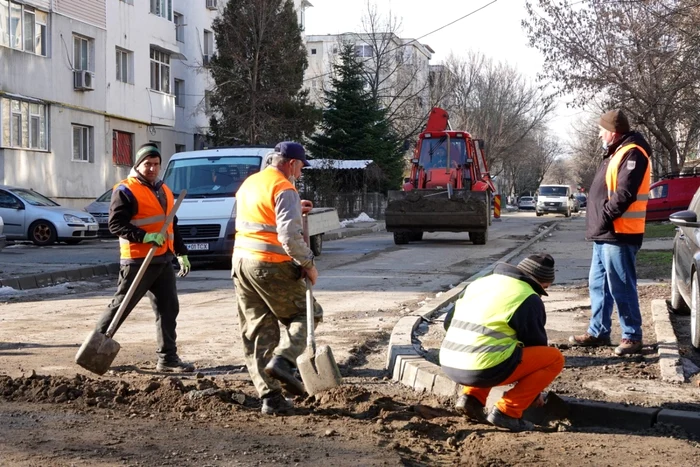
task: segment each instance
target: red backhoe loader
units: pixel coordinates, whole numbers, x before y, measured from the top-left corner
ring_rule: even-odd
[[[389,191],[386,213],[386,229],[394,234],[394,241],[397,245],[422,240],[423,232],[447,231],[452,232],[469,232],[469,238],[475,244],[484,245],[488,237],[488,228],[491,222],[491,197],[496,190],[489,174],[485,158],[483,140],[474,139],[467,131],[455,131],[450,129],[447,112],[442,108],[432,108],[425,130],[420,134],[411,163],[410,177],[401,191]]]

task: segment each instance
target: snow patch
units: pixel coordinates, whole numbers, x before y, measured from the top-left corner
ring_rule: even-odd
[[[362,212],[359,216],[354,219],[349,219],[340,221],[340,223],[341,227],[345,227],[349,224],[351,224],[359,222],[374,222],[375,220],[367,215],[366,213]]]

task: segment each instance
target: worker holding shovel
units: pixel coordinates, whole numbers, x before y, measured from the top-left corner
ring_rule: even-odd
[[[156,318],[158,353],[157,371],[168,372],[191,372],[195,369],[192,364],[184,362],[178,356],[176,342],[176,321],[179,311],[175,272],[172,263],[176,254],[180,267],[180,277],[189,274],[190,265],[187,255],[187,249],[177,229],[177,217],[167,228],[163,236],[160,232],[166,222],[166,216],[173,210],[174,198],[170,189],[158,178],[161,164],[160,150],[154,144],[150,143],[141,146],[137,152],[135,164],[127,178],[115,186],[111,200],[108,225],[111,233],[119,237],[120,251],[120,269],[117,289],[111,302],[97,323],[96,330],[103,335],[107,330],[134,282],[138,282],[118,323],[120,325],[144,295],[148,292]],[[148,256],[153,245],[157,245],[143,274],[139,275],[140,266]]]
[[[549,347],[545,328],[546,317],[544,305],[540,297],[547,294],[545,290],[555,280],[554,259],[548,254],[535,254],[527,257],[516,266],[505,263],[497,264],[492,275],[478,279],[468,286],[456,303],[455,311],[440,350],[440,362],[445,375],[465,387],[456,404],[456,409],[474,421],[483,423],[487,421],[496,426],[515,431],[527,431],[533,428],[532,422],[522,419],[522,414],[531,404],[540,405],[544,403],[541,393],[563,369],[564,357],[558,349]],[[487,415],[483,409],[492,387],[507,385],[515,382],[514,387],[504,394]]]
[[[303,146],[295,142],[282,142],[276,146],[268,167],[246,179],[237,192],[236,234],[232,262],[232,274],[237,296],[237,307],[246,364],[251,378],[263,402],[262,413],[267,414],[283,413],[292,408],[292,403],[283,396],[281,388],[294,395],[304,395],[304,384],[294,375],[295,362],[305,349],[307,332],[305,278],[315,285],[318,276],[313,254],[303,239],[302,214],[312,208],[310,201],[303,204],[293,183],[301,174],[301,168],[308,165]],[[316,325],[321,319],[323,311],[320,305],[313,299],[313,311]],[[284,328],[285,334],[280,338],[280,322]]]

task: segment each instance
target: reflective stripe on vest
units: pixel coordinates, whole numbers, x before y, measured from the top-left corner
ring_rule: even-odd
[[[296,190],[293,184],[277,169],[273,167],[267,167],[266,169],[250,176],[243,182],[236,195],[236,234],[234,244],[234,256],[270,262],[284,262],[292,260],[282,246],[278,238],[275,206],[277,197],[286,190]]]
[[[136,199],[137,211],[129,223],[142,229],[148,233],[158,233],[162,228],[167,216],[151,187],[145,185],[134,177],[130,177],[115,186],[123,185],[128,188]],[[147,243],[134,243],[119,237],[121,259],[130,259],[145,258],[153,244]],[[156,249],[154,256],[164,255],[168,250],[174,253],[174,231],[172,222],[168,227],[164,244]],[[174,197],[168,186],[162,185],[162,189],[166,197],[166,204],[168,213],[172,210],[174,203]]]
[[[651,162],[647,153],[642,147],[636,144],[628,144],[617,149],[611,158],[607,168],[605,177],[608,194],[608,199],[610,199],[617,189],[617,178],[620,165],[625,154],[630,150],[636,148],[647,158],[648,164],[643,178],[637,193],[636,199],[621,216],[613,221],[613,226],[615,233],[628,234],[643,234],[645,230],[645,222],[647,202],[649,198],[650,184],[650,176]]]
[[[508,359],[519,344],[515,331],[507,324],[517,309],[530,295],[537,294],[530,285],[518,279],[499,274],[492,274],[474,282],[465,290],[464,294],[456,303],[455,313],[440,350],[439,358],[441,365],[460,370],[481,370],[491,368]]]

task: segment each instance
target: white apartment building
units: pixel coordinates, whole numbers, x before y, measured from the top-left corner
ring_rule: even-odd
[[[164,166],[174,152],[206,148],[209,122],[207,94],[215,86],[206,65],[216,50],[212,22],[228,0],[0,0],[0,183],[32,188],[67,206],[82,208],[127,175],[132,165],[135,151],[143,142],[156,142],[162,150]],[[302,27],[304,22],[303,9],[312,5],[306,0],[294,0]]]
[[[382,94],[393,95],[399,93],[404,96],[415,95],[419,104],[427,107],[429,99],[429,62],[434,52],[431,48],[412,39],[402,39],[392,33],[371,35],[364,33],[346,33],[334,35],[307,35],[306,39],[308,66],[304,76],[305,87],[310,90],[310,101],[320,107],[324,106],[324,92],[329,87],[334,65],[338,63],[339,51],[344,43],[354,44],[356,55],[371,67],[375,66],[375,46],[384,50],[384,62],[380,68],[382,88],[388,92]]]

